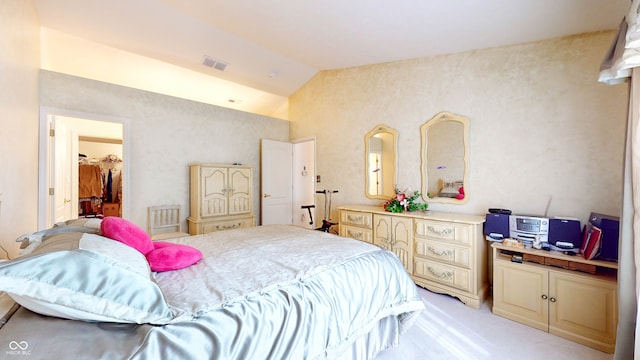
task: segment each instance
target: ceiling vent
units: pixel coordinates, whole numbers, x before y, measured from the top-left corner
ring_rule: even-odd
[[[217,70],[220,71],[224,71],[228,65],[228,63],[212,58],[206,55],[205,55],[202,62],[203,65]]]

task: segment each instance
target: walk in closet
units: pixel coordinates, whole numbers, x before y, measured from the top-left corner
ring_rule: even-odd
[[[78,169],[78,217],[106,216],[121,216],[122,184],[122,145],[101,139],[80,137],[79,146]]]

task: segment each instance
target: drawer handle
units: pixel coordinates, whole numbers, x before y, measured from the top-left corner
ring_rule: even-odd
[[[347,230],[347,232],[348,236],[355,239],[360,240],[362,239],[362,233],[360,232],[354,232],[350,230]]]
[[[445,237],[450,235],[453,234],[453,229],[451,228],[447,228],[439,230],[434,227],[430,225],[428,227],[427,225],[427,230],[433,234],[440,237]]]
[[[453,276],[453,272],[450,271],[438,272],[431,267],[426,268],[428,269],[429,273],[431,273],[434,277],[445,280],[451,280]]]
[[[428,251],[435,255],[439,257],[448,257],[454,254],[453,253],[450,249],[449,249],[441,251],[436,251],[438,250],[430,246],[428,247]]]
[[[219,230],[226,230],[233,229],[237,228],[241,226],[241,223],[235,223],[237,224],[225,225],[218,225],[215,227]]]

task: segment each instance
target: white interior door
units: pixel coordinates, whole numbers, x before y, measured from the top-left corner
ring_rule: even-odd
[[[292,196],[293,192],[292,181],[293,147],[291,143],[271,140],[266,139],[262,139],[261,144],[261,225],[276,224],[292,224]]]
[[[52,143],[54,147],[53,151],[54,157],[52,166],[55,170],[51,178],[53,181],[50,186],[53,190],[53,200],[54,210],[53,223],[55,223],[74,218],[72,215],[73,207],[73,186],[74,182],[72,179],[74,172],[77,176],[77,168],[75,172],[73,166],[78,166],[73,160],[74,143],[77,155],[77,134],[75,143],[74,141],[73,134],[62,119],[51,118],[51,128],[55,130]]]

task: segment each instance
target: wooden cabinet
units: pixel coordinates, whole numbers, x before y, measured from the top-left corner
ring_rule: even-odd
[[[493,244],[494,269],[493,280],[493,313],[597,349],[609,353],[614,352],[617,321],[617,284],[615,270],[617,264],[598,261],[588,261],[579,256],[570,257],[559,253],[552,253],[535,250],[513,249],[503,245]],[[594,266],[595,274],[587,273],[525,261],[521,263],[511,261],[513,255],[520,256],[533,253],[539,260],[551,257],[558,261],[575,262]]]
[[[413,274],[413,222],[412,218],[394,216],[377,214],[373,214],[374,229],[373,234],[374,234],[373,243],[395,253],[398,257],[409,274]]]
[[[243,166],[210,164],[195,164],[190,166],[190,215],[187,219],[190,234],[194,235],[230,229],[255,226],[255,217],[252,210],[253,199],[252,194],[252,167]]]
[[[481,216],[435,212],[388,213],[380,207],[351,205],[340,207],[340,235],[369,242],[370,237],[373,243],[394,252],[404,265],[416,284],[435,292],[448,294],[456,297],[469,306],[479,308],[488,293],[487,258],[487,247],[482,234],[482,227],[485,217]]]

